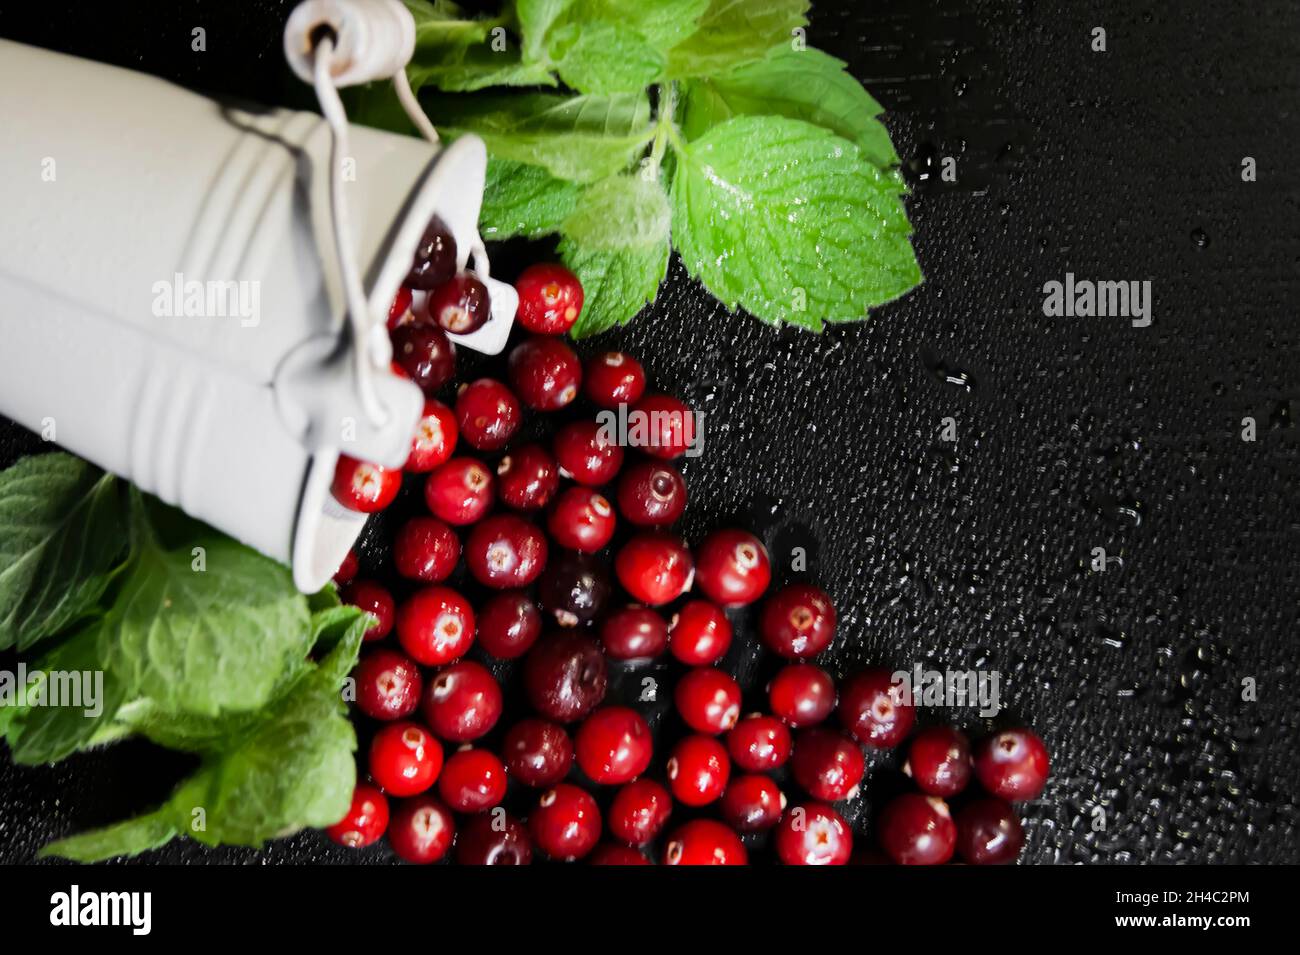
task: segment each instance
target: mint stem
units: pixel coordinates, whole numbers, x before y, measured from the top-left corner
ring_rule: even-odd
[[[676,104],[676,83],[658,84],[657,89],[659,106],[656,121],[656,132],[650,158],[651,168],[656,178],[670,137],[677,139],[673,126]]]

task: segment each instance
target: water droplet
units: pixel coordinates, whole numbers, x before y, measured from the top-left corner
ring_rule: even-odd
[[[1190,236],[1192,241],[1197,248],[1204,249],[1209,245],[1210,241],[1209,237],[1205,230],[1198,227],[1191,232]]]

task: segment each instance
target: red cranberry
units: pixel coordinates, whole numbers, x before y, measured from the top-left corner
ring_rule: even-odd
[[[615,559],[615,569],[620,582],[626,591],[637,601],[653,606],[669,602],[690,588],[694,577],[694,564],[690,551],[680,538],[666,532],[648,531],[634,535],[618,552]]]
[[[984,798],[967,805],[957,813],[955,821],[957,829],[957,852],[964,861],[973,865],[1001,865],[1015,863],[1024,844],[1024,832],[1020,821],[1012,807],[1002,799]]]
[[[550,454],[538,444],[528,444],[501,458],[497,466],[497,491],[501,501],[509,507],[524,511],[540,509],[547,503],[559,487],[558,466]]]
[[[419,663],[428,666],[441,666],[459,658],[468,650],[474,639],[475,627],[474,614],[467,600],[454,590],[443,586],[431,586],[415,592],[400,607],[397,614],[398,639],[405,651]]]
[[[608,483],[617,474],[623,463],[624,451],[596,421],[574,421],[559,430],[553,441],[553,450],[563,476],[570,477],[577,483],[594,487]]]
[[[385,834],[389,820],[389,811],[387,799],[376,787],[364,782],[357,782],[347,814],[338,822],[326,828],[325,832],[332,841],[349,848],[360,849],[373,844]]]
[[[340,595],[341,600],[344,604],[357,607],[371,615],[374,621],[363,636],[366,641],[380,640],[391,632],[395,618],[395,605],[392,597],[386,588],[371,580],[361,579],[354,581],[346,587]]]
[[[1024,801],[1034,799],[1042,792],[1049,774],[1049,758],[1045,745],[1037,735],[1027,728],[1004,730],[980,742],[974,754],[974,771],[983,788],[992,795],[1010,801]]]
[[[628,419],[644,422],[644,430],[633,428],[632,435],[636,439],[632,443],[648,454],[664,460],[670,460],[680,456],[697,441],[696,417],[689,407],[678,399],[667,395],[657,394],[645,396],[635,403]]]
[[[567,775],[573,760],[573,745],[564,729],[556,724],[538,719],[525,719],[513,726],[507,733],[503,741],[502,750],[510,775],[526,785],[541,788],[552,786]]]
[[[788,728],[777,718],[755,713],[741,718],[728,734],[727,743],[729,754],[738,767],[750,773],[764,772],[778,768],[784,764],[789,757],[792,749],[792,740]]]
[[[401,325],[390,333],[395,365],[422,389],[427,396],[432,396],[455,375],[456,364],[454,348],[443,330],[429,323],[417,321]]]
[[[457,244],[451,231],[440,217],[434,216],[426,228],[414,252],[412,265],[404,284],[423,290],[429,290],[449,280],[456,274],[458,257]]]
[[[964,734],[952,727],[931,727],[919,731],[912,740],[904,772],[912,776],[920,790],[926,794],[948,798],[964,790],[973,771],[969,744]]]
[[[506,768],[494,754],[484,749],[466,748],[453,753],[446,761],[438,781],[439,793],[444,801],[453,811],[464,813],[476,813],[498,805],[505,796],[507,785]]]
[[[653,748],[649,726],[639,713],[628,707],[605,707],[595,711],[580,725],[575,737],[575,748],[578,765],[593,782],[603,785],[618,785],[630,781],[643,773],[650,764]]]
[[[833,679],[826,672],[811,664],[791,664],[778,672],[768,687],[770,709],[773,713],[795,728],[815,725],[824,721],[834,709],[836,697]]]
[[[785,796],[775,782],[767,776],[759,774],[750,774],[734,778],[724,792],[721,803],[721,814],[731,827],[741,832],[763,831],[772,828],[780,819],[786,804]]]
[[[672,807],[672,797],[662,785],[651,780],[638,779],[622,787],[615,795],[610,805],[608,823],[609,832],[617,839],[634,846],[640,846],[652,841],[657,837],[670,816]]]
[[[747,852],[739,837],[730,829],[721,823],[706,819],[698,819],[687,823],[672,833],[664,849],[663,861],[665,865],[748,865]]]
[[[332,487],[333,497],[347,509],[364,513],[374,513],[384,509],[394,500],[401,486],[401,471],[358,460],[346,455],[338,455]]]
[[[563,550],[547,566],[540,579],[538,593],[543,609],[562,626],[569,627],[588,622],[599,616],[608,599],[611,588],[607,575],[605,562],[588,555]]]
[[[577,276],[559,263],[542,263],[529,266],[520,274],[515,284],[519,297],[518,320],[525,329],[542,335],[562,335],[570,329],[579,317],[583,304],[583,288]]]
[[[847,865],[852,853],[852,832],[845,820],[829,806],[822,803],[812,802],[793,807],[782,819],[777,829],[775,841],[778,856],[785,865],[823,866],[828,865]]]
[[[548,636],[538,643],[525,659],[523,671],[525,694],[532,707],[543,716],[561,723],[578,721],[592,711],[604,698],[607,686],[606,660],[598,645],[585,635],[574,633],[561,633]]]
[[[615,610],[606,616],[601,625],[600,637],[606,653],[610,658],[621,661],[648,659],[660,655],[668,645],[667,627],[662,617],[652,609],[636,606],[626,606]]]
[[[679,713],[688,726],[699,733],[714,734],[725,732],[733,727],[740,716],[741,690],[735,680],[721,670],[709,667],[699,667],[691,670],[678,681],[675,691],[675,703]]]
[[[426,399],[421,417],[416,426],[409,455],[404,467],[405,472],[427,473],[447,461],[454,450],[459,433],[454,413],[448,406],[434,399]]]
[[[332,578],[334,583],[341,587],[351,582],[359,571],[359,559],[355,551],[350,549],[339,566]]]
[[[684,737],[674,748],[667,765],[669,787],[676,800],[688,806],[703,806],[720,798],[726,787],[730,771],[730,762],[725,748],[714,738],[702,735]]]
[[[481,647],[489,654],[499,659],[511,659],[521,656],[531,648],[540,635],[542,627],[542,615],[534,602],[523,591],[507,591],[493,596],[478,611],[476,620],[477,638]]]
[[[398,290],[390,307],[387,322],[387,327],[390,332],[403,323],[411,320],[412,290],[402,285]]]
[[[405,718],[416,710],[423,687],[423,679],[415,663],[403,654],[386,648],[378,648],[363,656],[354,671],[356,686],[356,702],[359,709],[372,718],[388,721]]]
[[[613,507],[603,495],[591,488],[578,485],[567,488],[558,498],[548,517],[547,525],[553,539],[562,547],[585,553],[594,553],[605,547],[613,536],[616,520]]]
[[[615,408],[621,404],[632,405],[642,397],[646,386],[646,376],[643,366],[633,357],[624,352],[610,351],[592,356],[585,365],[584,380],[586,396],[596,405],[607,408]]]
[[[452,525],[466,525],[480,520],[492,505],[494,480],[490,471],[479,461],[469,458],[453,458],[434,470],[429,476],[424,489],[427,506],[435,516]]]
[[[589,865],[598,866],[616,866],[649,865],[653,864],[639,851],[631,847],[614,844],[604,844],[596,848],[590,855],[587,861]]]
[[[953,854],[957,837],[957,830],[946,803],[941,799],[916,793],[907,793],[895,798],[881,813],[877,829],[880,846],[897,865],[934,865],[947,863]]]
[[[425,791],[435,782],[442,766],[443,758],[441,745],[424,727],[412,722],[400,722],[385,725],[373,737],[369,753],[369,774],[388,795],[401,797],[415,795]]]
[[[532,853],[531,841],[524,823],[500,811],[472,816],[466,820],[456,842],[456,862],[461,865],[527,865],[531,863]]]
[[[389,841],[395,853],[404,861],[415,864],[430,864],[440,861],[450,849],[455,836],[455,826],[453,817],[446,807],[433,796],[422,796],[401,803],[394,813],[389,834]]]
[[[894,683],[891,672],[879,667],[856,673],[841,684],[839,718],[844,728],[862,744],[878,748],[890,748],[898,745],[907,736],[915,721],[915,709],[911,702],[906,701],[903,689]]]
[[[621,476],[617,491],[618,509],[630,523],[640,526],[659,526],[672,524],[683,514],[687,499],[686,483],[676,468],[666,462],[644,459],[633,464]]]
[[[525,404],[534,409],[546,412],[558,410],[570,404],[577,396],[582,376],[582,365],[575,352],[559,339],[538,337],[529,339],[514,348],[508,359],[509,376],[511,385]]]
[[[715,532],[707,537],[699,547],[697,555],[698,577],[700,588],[710,598],[724,607],[744,605],[753,602],[765,591],[770,581],[770,563],[766,549],[758,538],[746,531],[732,529]]]
[[[490,300],[487,287],[473,273],[461,272],[432,290],[425,301],[429,319],[445,331],[454,334],[469,334],[481,328],[490,317]]]
[[[432,583],[438,583],[446,579],[455,568],[460,556],[460,542],[454,531],[446,524],[435,518],[415,517],[408,521],[398,532],[394,540],[394,562],[399,573],[406,578]]]
[[[831,644],[836,624],[836,613],[828,596],[818,588],[794,583],[775,593],[764,605],[760,622],[760,632],[765,646],[781,656],[794,659],[813,657]]]
[[[827,729],[812,729],[802,733],[796,738],[791,766],[792,773],[797,783],[816,800],[831,802],[852,798],[856,793],[865,771],[865,761],[862,751],[856,743],[835,731]]]
[[[561,783],[541,795],[537,808],[529,819],[529,828],[535,844],[554,859],[573,860],[589,854],[599,839],[601,831],[601,817],[596,803],[591,795],[574,785]]]
[[[422,703],[422,713],[433,731],[445,740],[463,742],[479,738],[491,730],[501,715],[503,704],[502,692],[497,681],[484,666],[469,660],[460,660],[441,670],[430,681]]]
[[[479,582],[489,587],[504,589],[524,587],[536,580],[547,562],[547,546],[545,536],[532,522],[513,514],[499,514],[488,518],[475,526],[468,537],[465,550],[467,568]]]
[[[492,379],[483,378],[460,387],[454,407],[461,438],[475,448],[486,451],[498,450],[506,445],[521,424],[522,412],[517,398],[505,385]]]
[[[733,631],[732,625],[722,610],[707,600],[697,599],[686,602],[673,617],[669,626],[669,649],[677,659],[690,666],[706,666],[716,663],[725,655],[732,641]]]

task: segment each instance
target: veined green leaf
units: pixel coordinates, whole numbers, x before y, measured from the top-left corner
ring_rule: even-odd
[[[761,59],[778,44],[793,42],[792,30],[805,24],[810,0],[712,0],[699,20],[698,30],[669,51],[667,75],[673,79],[713,75],[742,63]]]
[[[557,231],[563,221],[572,211],[582,187],[575,183],[557,178],[538,166],[493,158],[489,163],[480,222],[481,235],[488,240],[499,240],[519,236],[535,238]]]

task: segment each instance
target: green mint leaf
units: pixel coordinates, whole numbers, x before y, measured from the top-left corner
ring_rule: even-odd
[[[544,66],[524,61],[521,50],[512,44],[502,44],[503,20],[467,19],[454,4],[407,2],[416,22],[415,53],[406,75],[415,90],[427,85],[433,85],[445,91],[470,91],[498,85],[555,85],[555,79]]]
[[[516,19],[523,38],[523,60],[532,63],[547,63],[547,43],[551,29],[559,22],[573,5],[574,0],[516,0],[515,7]]]
[[[710,0],[656,0],[650,3],[643,0],[575,0],[571,19],[577,22],[601,21],[620,25],[641,35],[657,50],[665,52],[691,35],[698,29],[700,19],[710,5]]]
[[[901,179],[868,163],[854,144],[812,124],[784,118],[739,116],[720,124],[681,150],[672,190],[674,242],[689,271],[729,307],[741,306],[762,320],[820,330],[823,322],[865,319],[868,308],[895,299],[923,280],[909,241],[910,228],[900,196],[904,189]]]
[[[555,177],[540,167],[514,161],[492,158],[489,162],[480,221],[481,234],[485,240],[500,240],[515,237],[537,238],[557,231],[563,221],[572,211],[581,189],[579,185]]]
[[[708,129],[736,115],[778,115],[819,125],[856,144],[869,161],[883,168],[894,166],[899,160],[886,128],[877,118],[883,108],[846,70],[844,62],[812,48],[796,50],[785,44],[770,53],[766,59],[743,65],[717,76],[690,82],[687,89],[683,130],[688,139],[696,139]]]
[[[0,474],[0,649],[16,646],[22,650],[68,626],[93,608],[105,591],[127,547],[125,512],[115,478],[70,455],[55,453],[26,458]]]
[[[714,75],[741,63],[761,59],[777,45],[791,42],[793,30],[806,24],[809,0],[711,0],[694,33],[670,51],[667,74],[671,79]]]
[[[585,20],[566,24],[555,31],[552,40],[551,53],[561,78],[570,87],[583,93],[602,94],[635,92],[648,86],[663,73],[666,61],[662,52],[654,47],[642,34],[624,25],[603,21]]]
[[[178,829],[167,811],[159,811],[47,844],[38,854],[38,858],[57,857],[85,863],[94,862],[121,856],[132,856],[163,846],[178,834]]]

